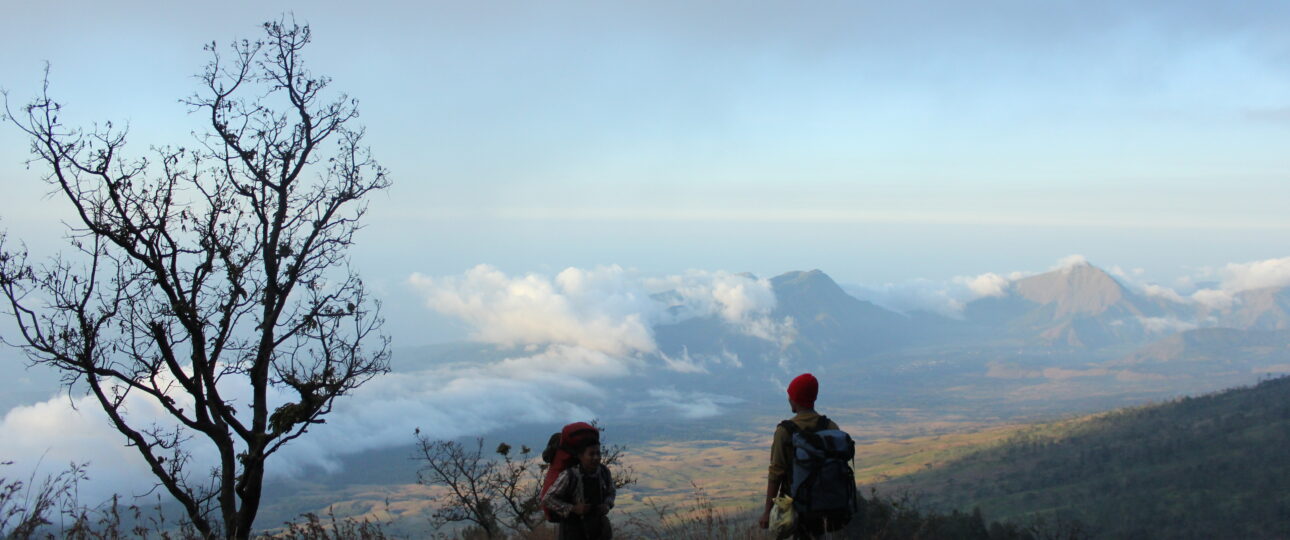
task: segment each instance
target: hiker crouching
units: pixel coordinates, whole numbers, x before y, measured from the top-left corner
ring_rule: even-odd
[[[580,447],[572,447],[577,464],[563,470],[543,496],[542,505],[552,514],[558,517],[558,539],[563,540],[606,540],[612,538],[612,529],[606,513],[614,507],[615,495],[614,481],[608,468],[601,463],[601,449],[598,441],[589,441]]]

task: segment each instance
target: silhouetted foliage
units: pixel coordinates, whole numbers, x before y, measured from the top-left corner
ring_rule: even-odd
[[[46,477],[37,488],[30,480],[26,482],[0,477],[0,538],[30,538],[42,527],[51,524],[51,513],[56,511],[65,512],[71,510],[74,505],[74,497],[76,484],[85,478],[84,465],[72,464],[68,468],[53,476]],[[0,466],[10,466],[12,462],[0,462]]]
[[[96,509],[85,506],[78,501],[78,484],[89,479],[84,472],[85,464],[73,464],[54,475],[46,476],[37,489],[36,484],[0,477],[0,539],[25,540],[34,538],[82,540],[117,539],[133,535],[140,538],[193,539],[202,538],[189,521],[169,522],[165,517],[159,497],[155,507],[146,511],[138,505],[121,506],[119,496],[114,496]],[[0,462],[5,467],[13,462]]]
[[[491,457],[484,450],[484,439],[476,438],[473,444],[429,439],[418,430],[415,434],[419,445],[413,459],[423,464],[417,478],[419,483],[446,488],[446,494],[437,498],[433,524],[438,527],[453,523],[468,523],[470,528],[463,535],[485,538],[500,538],[510,534],[527,535],[540,529],[544,522],[538,499],[543,478],[548,466],[537,457],[529,446],[521,445],[518,452],[506,442],[499,443]],[[624,462],[625,448],[620,445],[604,445],[602,449],[602,463],[611,469],[616,489],[636,483],[635,472]]]
[[[937,540],[1077,540],[1090,537],[1080,523],[1037,520],[1027,523],[1020,523],[997,521],[987,522],[979,508],[966,513],[958,510],[942,513],[927,509],[918,503],[918,499],[909,493],[886,497],[872,490],[870,496],[863,499],[860,510],[846,529],[838,534],[840,538],[883,540],[910,539]]]
[[[1039,520],[1025,525],[986,521],[979,512],[941,514],[923,509],[909,494],[887,499],[874,492],[862,502],[860,510],[848,528],[828,536],[832,539],[856,539],[1075,540],[1088,537],[1078,524]],[[103,508],[91,509],[75,505],[75,484],[84,478],[74,466],[47,480],[38,497],[41,518],[50,518],[50,510],[57,509],[67,525],[51,528],[48,519],[32,519],[38,524],[20,530],[0,528],[7,538],[115,539],[132,536],[141,538],[194,539],[206,537],[186,522],[171,524],[165,520],[159,504],[150,515],[137,506],[120,507],[115,497]],[[719,510],[701,486],[693,484],[692,499],[678,505],[663,503],[653,496],[642,499],[646,509],[619,517],[615,537],[627,539],[677,539],[681,540],[760,539],[765,533],[756,528],[754,515]],[[330,506],[324,514],[306,513],[276,529],[259,532],[257,539],[333,540],[349,539],[380,540],[398,537],[387,530],[392,521],[361,517],[338,518]],[[413,537],[473,540],[508,538],[531,540],[554,540],[554,528],[544,524],[536,512],[530,529],[511,521],[507,528],[489,533],[477,524],[446,531],[432,524],[432,530],[418,532]],[[23,483],[0,480],[0,494],[9,495],[23,490]],[[483,456],[482,445],[459,446],[468,457],[478,452],[482,461],[505,462]],[[0,500],[0,509],[13,516],[5,501],[13,502],[12,497]],[[504,443],[497,448],[499,454],[512,450]],[[387,503],[384,515],[392,516]],[[621,482],[635,481],[631,475]],[[526,490],[532,487],[526,482],[521,482]],[[521,476],[529,478],[527,468]]]
[[[862,497],[858,511],[845,529],[825,535],[826,540],[1060,540],[1080,540],[1090,537],[1080,524],[1071,522],[1036,521],[1024,524],[1000,522],[987,522],[980,511],[942,513],[926,509],[910,494],[887,497],[872,491],[868,497]],[[767,534],[755,527],[756,513],[734,514],[717,510],[703,488],[694,484],[693,498],[686,504],[679,506],[661,504],[649,497],[643,500],[647,509],[627,517],[622,537],[631,538],[703,540],[712,539],[762,539]]]
[[[642,499],[646,510],[627,517],[624,528],[625,537],[656,538],[665,538],[683,540],[699,540],[723,538],[751,537],[754,533],[752,521],[736,519],[724,512],[719,511],[705,489],[692,482],[692,497],[686,506],[679,507],[662,503],[651,497]]]
[[[329,506],[325,518],[313,513],[302,514],[299,521],[286,523],[282,531],[261,537],[285,540],[386,540],[394,537],[385,533],[385,527],[389,523],[368,519],[356,519],[352,518],[338,519]]]

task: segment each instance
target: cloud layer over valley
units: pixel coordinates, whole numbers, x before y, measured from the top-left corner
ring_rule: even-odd
[[[403,288],[427,309],[462,322],[470,329],[472,344],[396,350],[396,372],[376,378],[339,401],[326,422],[286,447],[271,463],[272,474],[295,475],[314,467],[334,471],[347,454],[411,444],[416,427],[438,439],[480,435],[526,424],[558,425],[568,420],[601,417],[690,420],[718,416],[740,405],[739,391],[675,383],[739,372],[769,392],[787,379],[788,356],[774,357],[806,338],[799,331],[820,320],[796,321],[779,310],[773,280],[725,271],[694,270],[671,275],[648,275],[620,267],[568,268],[553,275],[534,273],[516,275],[482,264],[454,276],[409,275]],[[15,461],[21,477],[38,464],[48,473],[69,462],[92,462],[84,498],[106,497],[110,492],[145,493],[153,484],[141,462],[90,399],[79,394],[10,409],[0,422],[0,458]],[[1196,328],[1221,324],[1261,289],[1290,286],[1290,257],[1198,269],[1174,286],[1139,281],[1142,271],[1111,266],[1108,274],[1140,297],[1178,307],[1164,315],[1150,314],[1111,323],[1137,325],[1149,340]],[[971,302],[989,297],[1002,302],[1015,293],[1016,282],[1044,272],[1003,270],[939,281],[916,279],[898,283],[848,286],[850,294],[906,314],[922,310],[960,319]],[[1061,380],[1110,376],[1137,380],[1149,375],[1092,368],[1018,366],[1000,363],[979,366],[982,377]],[[670,327],[672,336],[709,338],[715,333],[757,343],[771,355],[748,356],[720,343],[703,348],[683,346],[690,341],[659,338]],[[132,398],[128,411],[140,423],[172,424],[154,404]],[[1071,256],[1045,271],[1072,271],[1090,264],[1083,257]],[[194,463],[210,463],[214,456],[194,445]]]
[[[653,328],[696,318],[712,318],[732,331],[784,347],[794,339],[792,320],[774,320],[775,296],[768,280],[722,271],[693,271],[665,277],[645,277],[613,265],[588,269],[569,268],[552,277],[534,274],[513,277],[483,264],[457,276],[435,277],[412,273],[407,282],[429,308],[457,318],[471,326],[473,339],[488,346],[489,354],[434,359],[398,358],[399,371],[374,379],[337,403],[326,424],[311,428],[311,434],[292,442],[273,459],[272,474],[293,475],[315,466],[334,471],[343,455],[412,443],[414,428],[440,439],[477,435],[512,426],[595,418],[611,412],[694,419],[717,415],[740,399],[729,396],[664,387],[640,389],[634,401],[624,403],[613,383],[644,371],[703,372],[711,365],[742,365],[737,355],[700,356],[661,354]],[[89,470],[94,481],[85,493],[86,498],[105,497],[114,491],[139,494],[151,488],[150,475],[89,396],[61,397],[6,412],[0,430],[11,435],[0,441],[0,455],[28,470],[43,460],[44,471],[69,462],[92,462]],[[161,410],[145,400],[132,398],[128,409],[137,424],[171,425]],[[194,443],[194,463],[212,463],[214,457]]]

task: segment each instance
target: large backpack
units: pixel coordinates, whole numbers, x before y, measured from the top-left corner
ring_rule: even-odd
[[[791,437],[792,457],[789,492],[800,524],[803,520],[822,521],[829,532],[839,530],[848,524],[857,506],[857,489],[853,470],[848,462],[854,458],[855,451],[854,442],[847,433],[839,429],[826,429],[830,421],[822,415],[814,429],[804,431],[791,421],[785,421],[780,424]]]
[[[599,442],[599,430],[587,423],[577,422],[566,425],[560,432],[552,434],[542,454],[543,461],[549,464],[538,499],[539,503],[544,499],[551,486],[563,471],[575,463],[577,459],[574,448],[579,443],[585,443],[589,441]],[[547,521],[552,522],[558,522],[562,521],[561,517],[543,506],[542,510]]]

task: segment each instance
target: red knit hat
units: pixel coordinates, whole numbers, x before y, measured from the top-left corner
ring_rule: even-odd
[[[790,400],[802,407],[813,408],[818,394],[818,381],[811,373],[805,373],[795,378],[788,386],[787,391]]]
[[[561,445],[573,451],[580,451],[587,446],[593,444],[599,444],[599,430],[587,423],[581,422],[574,422],[563,427],[561,434]]]

